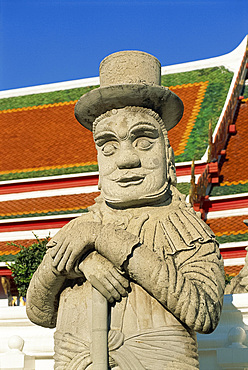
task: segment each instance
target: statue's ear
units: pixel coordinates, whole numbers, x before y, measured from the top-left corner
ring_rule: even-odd
[[[176,174],[175,162],[174,157],[174,152],[172,147],[170,145],[168,148],[168,177],[171,181],[172,186],[173,185],[176,185],[177,181]]]

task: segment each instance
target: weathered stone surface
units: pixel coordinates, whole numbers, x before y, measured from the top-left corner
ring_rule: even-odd
[[[147,105],[120,107],[118,103],[107,110],[108,98],[103,102],[105,108],[93,122],[89,123],[81,102],[78,107],[81,123],[92,130],[98,153],[100,196],[88,212],[64,226],[49,243],[47,254],[33,277],[28,291],[27,312],[32,321],[43,326],[56,327],[55,342],[55,369],[84,369],[93,367],[99,369],[112,368],[126,370],[157,369],[199,369],[195,331],[209,334],[217,326],[221,311],[224,288],[223,264],[214,235],[177,190],[173,151],[168,141],[167,130],[177,123],[182,113],[181,102],[173,106],[174,120],[162,120],[157,109],[151,111],[149,102],[154,97],[151,93]],[[108,337],[108,353],[99,354],[97,350],[104,349],[103,341]],[[107,315],[105,300],[100,301],[94,293],[97,289],[108,302]],[[103,338],[96,344],[97,327]],[[169,97],[166,103],[160,101],[160,105],[171,106]],[[111,85],[113,95],[120,87]]]
[[[248,291],[248,255],[246,255],[245,261],[245,265],[241,270],[239,274],[231,280],[230,284],[227,285],[225,289],[225,294],[243,293],[247,293]],[[245,249],[248,250],[248,248]]]

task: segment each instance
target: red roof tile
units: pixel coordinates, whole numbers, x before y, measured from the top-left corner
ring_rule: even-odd
[[[99,195],[99,192],[92,192],[94,193],[78,194],[57,196],[49,197],[33,198],[17,200],[7,201],[0,202],[0,216],[3,217],[5,216],[29,214],[42,213],[79,210],[86,208],[94,203],[94,199]]]
[[[11,254],[13,255],[17,254],[20,250],[21,249],[15,246],[9,245],[8,246],[7,242],[0,242],[0,256],[4,255],[8,255]]]
[[[1,166],[0,173],[9,172],[42,169],[80,164],[81,165],[96,163],[96,153],[91,132],[82,127],[77,121],[74,116],[74,102],[27,108],[23,108],[5,111],[0,112],[1,128],[1,137],[2,143],[0,146]]]
[[[224,269],[226,274],[230,276],[234,276],[233,277],[237,275],[244,266],[245,265],[235,265],[231,266],[225,266]]]
[[[222,167],[220,174],[223,178],[221,185],[228,185],[235,184],[244,183],[248,182],[248,168],[247,164],[248,152],[248,99],[240,104],[237,114],[236,123],[236,128],[237,134],[231,137],[227,146],[226,155],[226,159]]]
[[[36,240],[35,237],[34,239],[20,240],[16,240],[13,242],[0,242],[0,256],[4,255],[8,255],[12,254],[13,255],[17,254],[20,250],[20,247],[16,245],[20,245],[21,245],[25,247],[31,246]],[[12,243],[15,244],[15,245],[12,245]]]
[[[226,217],[220,218],[211,219],[207,220],[207,223],[213,231],[217,236],[227,235],[234,234],[234,235],[239,234],[243,234],[248,233],[248,229],[246,225],[244,224],[243,219],[244,221],[247,217],[243,215],[243,216]]]

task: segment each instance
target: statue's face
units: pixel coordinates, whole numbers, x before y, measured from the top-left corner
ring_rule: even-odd
[[[167,184],[165,146],[164,137],[159,123],[147,113],[135,112],[131,112],[123,109],[119,109],[110,117],[103,118],[96,126],[94,137],[98,154],[98,158],[100,185],[102,194],[106,201],[113,205],[128,206],[134,206],[139,204],[150,203],[161,193]]]

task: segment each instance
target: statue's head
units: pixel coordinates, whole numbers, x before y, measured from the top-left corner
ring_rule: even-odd
[[[123,207],[154,203],[165,197],[169,185],[171,181],[175,181],[175,176],[172,170],[174,163],[167,136],[167,131],[163,122],[159,115],[150,109],[139,107],[127,107],[119,109],[114,109],[109,111],[97,118],[93,125],[93,132],[98,154],[99,174],[99,187],[105,200],[111,205]]]
[[[100,66],[100,88],[91,91],[80,98],[75,108],[75,115],[79,122],[93,132],[98,153],[99,175],[99,187],[105,200],[112,205],[124,207],[156,202],[165,196],[168,189],[169,184],[175,182],[174,156],[167,137],[167,131],[176,125],[182,117],[183,111],[183,105],[178,96],[165,87],[160,86],[161,68],[159,61],[154,57],[146,53],[134,51],[128,51],[113,54],[104,59]]]

